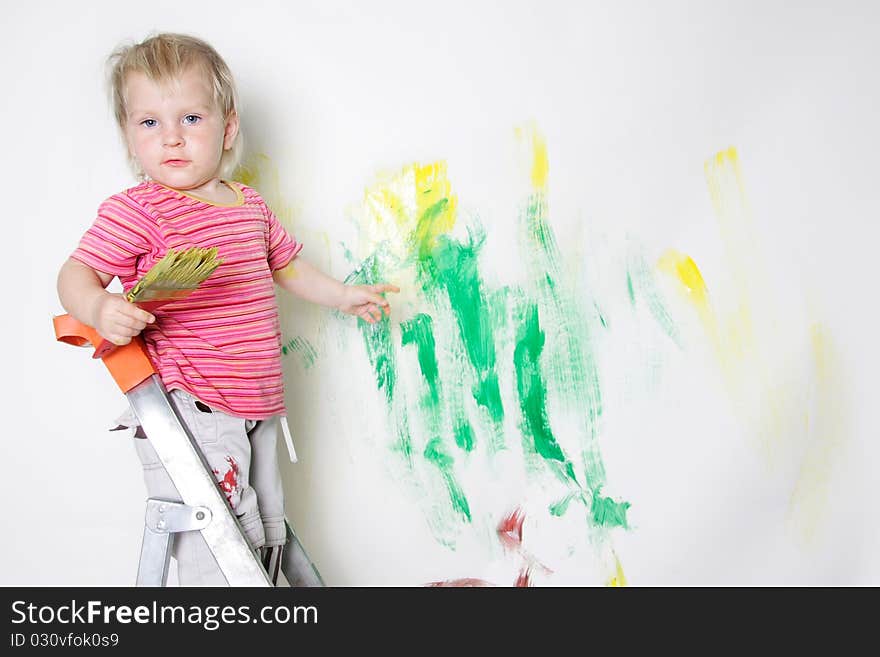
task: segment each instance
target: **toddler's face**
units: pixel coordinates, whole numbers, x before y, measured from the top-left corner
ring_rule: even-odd
[[[213,101],[210,83],[199,69],[191,68],[169,84],[157,84],[141,73],[131,73],[126,80],[126,102],[128,113],[125,132],[129,148],[146,174],[155,181],[175,189],[186,190],[197,194],[201,188],[216,181],[219,175],[221,157],[225,149],[231,148],[238,128],[238,116],[223,117]]]

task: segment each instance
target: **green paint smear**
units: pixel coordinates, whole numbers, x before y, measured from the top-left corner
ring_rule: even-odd
[[[577,493],[569,493],[560,500],[552,504],[549,508],[551,515],[559,517],[565,514],[570,504],[579,494]]]
[[[298,336],[285,343],[282,347],[282,354],[287,355],[292,353],[296,353],[300,356],[303,366],[307,369],[313,366],[317,356],[317,351],[313,345],[306,339],[300,336]]]
[[[417,315],[411,320],[401,323],[401,333],[402,345],[415,344],[417,348],[417,356],[422,374],[428,385],[432,402],[436,405],[439,400],[438,385],[438,364],[436,358],[433,328],[433,321],[430,315],[422,313]]]
[[[628,528],[626,516],[627,510],[631,506],[629,502],[624,502],[618,503],[609,498],[601,496],[597,489],[593,495],[590,512],[596,525],[606,527],[617,527]]]
[[[465,421],[457,423],[455,427],[455,441],[459,448],[467,452],[473,451],[475,443],[474,433],[470,423],[465,420]]]
[[[343,249],[344,256],[347,261],[351,263],[355,262],[354,256],[350,249],[346,246],[344,242],[340,242],[340,245]]]
[[[598,306],[594,302],[594,309],[598,318],[601,323],[603,328],[608,328],[607,322],[604,316]]]
[[[582,414],[581,454],[587,486],[591,488],[605,484],[605,471],[598,444],[599,420],[602,413],[602,397],[596,359],[593,346],[593,333],[606,324],[594,301],[586,300],[595,312],[587,313],[575,299],[585,295],[581,285],[571,287],[560,284],[562,258],[552,229],[547,221],[547,204],[544,192],[532,193],[521,219],[525,249],[524,258],[536,289],[537,301],[546,323],[553,327],[555,340],[545,357],[547,364],[547,381],[551,382],[570,412]]]
[[[532,303],[526,309],[524,320],[519,329],[514,355],[514,362],[517,378],[517,388],[523,421],[523,429],[531,438],[538,454],[547,460],[558,462],[571,480],[577,483],[572,463],[567,459],[563,451],[553,435],[546,409],[546,387],[542,377],[539,359],[544,347],[545,333],[540,329],[537,304]]]
[[[392,404],[396,380],[395,361],[389,322],[386,318],[375,324],[369,324],[358,319],[358,323],[365,343],[368,356],[374,368],[377,387],[384,390],[387,403]]]
[[[397,433],[396,440],[390,446],[391,451],[400,455],[408,471],[412,472],[414,464],[413,461],[413,455],[412,438],[407,418],[404,416],[397,422],[396,433]]]
[[[365,345],[368,357],[374,369],[377,386],[380,390],[384,389],[386,400],[390,408],[393,400],[396,377],[396,362],[391,338],[390,323],[388,317],[383,314],[382,319],[378,322],[370,324],[360,319],[357,320]],[[374,255],[364,261],[361,267],[347,277],[344,283],[351,284],[375,284],[382,281],[383,277],[380,270],[378,258]]]
[[[496,334],[502,329],[506,328],[508,324],[508,316],[511,303],[512,291],[508,286],[504,286],[488,293],[488,301],[490,320]]]
[[[631,301],[635,307],[637,296],[644,299],[651,314],[661,328],[678,347],[682,349],[682,343],[679,331],[668,309],[661,293],[656,283],[653,270],[648,265],[643,254],[635,247],[629,251],[627,266],[627,278]]]
[[[391,337],[391,325],[388,317],[384,313],[382,319],[373,325],[358,319],[358,326],[362,336],[367,354],[374,371],[377,388],[384,391],[389,413],[394,414],[394,398],[397,374],[395,354]],[[381,254],[375,253],[368,258],[344,280],[348,284],[375,284],[384,280],[383,268],[380,264]],[[391,446],[392,451],[400,453],[408,468],[412,470],[412,439],[406,417],[398,418],[397,427],[397,442]]]
[[[547,365],[545,378],[570,405],[570,409],[580,409],[583,414],[582,456],[587,490],[571,491],[549,507],[551,515],[562,516],[573,501],[578,500],[591,508],[590,516],[594,525],[600,527],[626,527],[626,511],[631,505],[627,502],[618,503],[597,494],[607,479],[598,443],[599,422],[602,412],[602,397],[593,340],[600,326],[607,330],[607,323],[595,301],[587,298],[583,306],[574,299],[584,294],[580,286],[568,287],[561,282],[561,255],[553,232],[547,220],[547,205],[543,192],[531,195],[523,220],[527,247],[526,259],[536,288],[537,304],[529,302],[525,304],[524,319],[519,331],[515,360],[521,403],[524,415],[528,416],[527,425],[536,437],[543,435],[546,442],[543,448],[535,441],[536,450],[547,458],[560,459],[561,451],[549,431],[545,408],[546,384],[540,383],[539,361],[544,345],[544,336],[539,324],[539,312],[551,323],[555,331],[554,349],[543,356]],[[634,301],[639,282],[629,279],[628,285]],[[655,305],[655,318],[659,315],[659,306]],[[589,313],[584,311],[584,306],[593,309]]]
[[[448,401],[442,399],[439,379],[433,328],[433,321],[430,315],[422,313],[401,324],[402,346],[413,344],[417,346],[420,369],[429,389],[429,395],[422,405],[422,409],[425,415],[425,424],[433,432],[438,432],[443,418],[451,415],[455,442],[463,450],[469,452],[474,449],[475,441],[473,430],[465,415],[464,410],[455,398]]]
[[[473,234],[466,245],[446,235],[438,235],[435,247],[418,261],[420,279],[425,291],[429,295],[439,288],[447,294],[468,359],[476,374],[477,382],[473,387],[472,394],[479,405],[486,409],[491,420],[498,426],[502,422],[504,413],[496,370],[496,351],[491,309],[483,289],[483,284],[478,272],[477,259],[484,237],[474,241]],[[503,440],[501,433],[496,431],[494,435]]]
[[[418,252],[419,259],[428,257],[431,246],[428,236],[432,234],[433,223],[435,219],[443,214],[448,204],[448,198],[442,198],[425,210],[419,219],[415,231],[411,234],[410,241],[410,246],[414,251]],[[426,190],[427,194],[431,190]]]
[[[471,515],[468,503],[464,493],[454,476],[454,459],[445,449],[441,440],[435,437],[429,441],[424,450],[424,455],[427,460],[437,466],[445,482],[449,494],[452,507],[469,521],[471,521]]]

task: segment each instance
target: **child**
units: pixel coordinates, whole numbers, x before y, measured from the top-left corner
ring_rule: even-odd
[[[149,354],[184,421],[195,438],[254,548],[262,548],[264,558],[275,547],[274,562],[285,540],[282,488],[275,453],[279,418],[285,414],[281,360],[280,322],[272,282],[308,301],[333,307],[373,324],[390,311],[383,293],[400,291],[394,285],[346,285],[318,271],[298,256],[302,247],[283,227],[256,191],[226,178],[236,165],[241,143],[235,88],[229,68],[211,46],[198,39],[178,34],[161,34],[112,54],[110,83],[115,116],[141,183],[106,200],[76,249],[60,270],[57,288],[62,305],[76,319],[95,328],[105,339],[122,346],[141,332]],[[127,292],[168,250],[216,246],[222,265],[187,299],[168,303],[151,313],[104,289],[116,275]],[[227,584],[199,532],[179,533],[174,544],[181,585],[223,585]],[[134,441],[150,496],[173,500],[180,499],[143,431],[138,426]],[[138,421],[130,416],[122,423],[132,428]]]

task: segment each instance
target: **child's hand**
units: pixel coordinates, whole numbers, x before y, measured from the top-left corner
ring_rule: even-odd
[[[383,311],[387,316],[390,311],[389,302],[381,295],[386,292],[400,292],[399,287],[383,283],[371,285],[346,285],[343,294],[343,299],[338,307],[340,311],[357,316],[371,324],[381,320]]]
[[[138,335],[148,323],[152,323],[156,320],[152,314],[127,301],[122,295],[104,292],[98,297],[93,310],[93,320],[92,325],[102,337],[118,346],[128,344],[134,336]]]

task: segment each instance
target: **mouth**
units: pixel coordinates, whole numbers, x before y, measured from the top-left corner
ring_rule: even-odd
[[[188,160],[174,159],[169,159],[162,162],[163,165],[174,167],[180,167],[185,166],[190,163]]]

